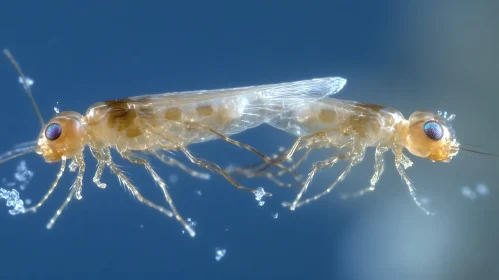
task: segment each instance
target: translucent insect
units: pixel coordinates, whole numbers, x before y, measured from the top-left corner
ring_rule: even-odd
[[[303,154],[290,166],[288,171],[296,169],[307,157],[312,150],[323,148],[335,148],[337,153],[324,160],[314,163],[307,177],[301,184],[302,188],[293,202],[284,202],[283,206],[288,207],[292,210],[318,199],[331,191],[337,184],[343,180],[353,168],[363,160],[367,147],[375,147],[374,171],[368,187],[351,194],[343,194],[342,199],[358,196],[374,190],[377,183],[384,170],[384,153],[390,150],[395,154],[395,167],[407,186],[412,197],[416,204],[428,214],[432,214],[417,197],[415,193],[415,187],[406,174],[406,169],[414,164],[402,151],[406,148],[412,155],[429,159],[435,162],[449,162],[461,150],[490,155],[486,153],[471,150],[463,147],[457,142],[454,131],[449,124],[456,116],[440,112],[416,111],[407,119],[397,110],[381,106],[331,98],[325,98],[295,108],[284,113],[278,118],[273,119],[268,123],[274,127],[296,136],[296,140],[290,149],[271,163],[263,162],[248,167],[232,170],[247,177],[266,176],[270,178],[283,176],[282,170],[276,173],[268,171],[273,164],[281,163],[292,158],[296,151],[304,150]],[[315,174],[321,169],[333,166],[340,161],[347,161],[346,167],[336,180],[322,192],[310,198],[302,200],[302,196],[307,190]]]
[[[227,89],[180,92],[141,96],[97,103],[91,106],[84,115],[72,111],[60,112],[45,125],[21,69],[8,50],[4,50],[5,55],[9,58],[26,85],[25,89],[33,104],[42,126],[38,139],[8,152],[0,157],[0,163],[34,151],[42,156],[46,162],[62,162],[55,180],[44,197],[32,207],[27,208],[25,212],[35,212],[52,194],[65,170],[67,159],[73,159],[69,167],[71,171],[77,171],[77,176],[66,199],[48,223],[46,228],[51,228],[65,207],[73,198],[82,199],[83,176],[86,168],[83,154],[85,147],[89,147],[90,151],[97,161],[97,169],[92,181],[99,187],[104,189],[107,185],[100,180],[106,166],[116,175],[121,183],[142,203],[178,220],[192,237],[195,233],[178,212],[169,193],[165,182],[139,153],[150,155],[169,165],[178,167],[194,176],[203,177],[200,173],[192,170],[168,155],[167,152],[180,151],[194,164],[218,173],[238,188],[254,193],[256,190],[242,186],[216,164],[193,155],[187,148],[190,144],[220,139],[257,154],[267,162],[272,160],[250,146],[227,137],[270,121],[284,112],[340,91],[347,81],[342,78],[325,78],[278,84]],[[155,204],[141,195],[135,186],[112,159],[111,149],[115,149],[122,158],[132,163],[144,166],[162,191],[170,209]]]

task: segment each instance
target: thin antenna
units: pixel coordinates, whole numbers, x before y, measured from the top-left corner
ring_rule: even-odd
[[[493,154],[477,151],[473,150],[460,147],[459,146],[459,150],[463,150],[468,152],[484,155],[494,157],[499,157],[499,155],[495,154]]]
[[[36,148],[36,145],[31,145],[33,146],[22,147],[16,148],[7,152],[3,153],[5,154],[0,155],[0,164],[2,164],[15,158],[20,157],[33,152]]]
[[[13,65],[21,78],[23,82],[25,90],[29,97],[33,106],[42,126],[42,128],[45,124],[42,116],[31,92],[29,84],[28,84],[25,76],[21,68],[11,53],[8,49],[4,49],[3,52]]]

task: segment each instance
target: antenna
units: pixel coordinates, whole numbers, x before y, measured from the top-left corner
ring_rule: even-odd
[[[30,87],[27,82],[26,78],[21,68],[11,53],[8,49],[4,49],[3,52],[10,61],[15,68],[21,78],[24,85],[25,90],[27,94],[30,99],[36,113],[38,117],[42,127],[45,125],[43,118],[41,114],[33,96],[31,92]]]

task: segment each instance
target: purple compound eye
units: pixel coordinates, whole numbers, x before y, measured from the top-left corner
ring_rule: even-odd
[[[57,123],[50,123],[46,128],[45,132],[45,136],[48,140],[53,141],[59,138],[62,132],[62,127]]]
[[[435,121],[429,121],[424,124],[424,132],[428,138],[429,138],[436,141],[440,140],[443,136],[443,130],[442,125]]]

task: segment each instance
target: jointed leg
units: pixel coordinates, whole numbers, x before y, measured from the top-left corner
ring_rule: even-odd
[[[85,169],[85,163],[83,159],[83,154],[79,154],[74,157],[72,164],[73,168],[78,168],[78,173],[76,178],[73,184],[70,189],[70,192],[63,203],[58,209],[46,226],[47,229],[51,229],[60,215],[64,209],[69,203],[74,195],[77,199],[81,199],[81,195],[82,183],[83,178]]]
[[[75,188],[71,188],[70,192],[63,203],[59,208],[54,215],[47,224],[46,227],[47,229],[51,229],[55,223],[55,222],[60,215],[64,209],[68,204],[71,200],[72,198],[75,194],[76,190]]]
[[[198,158],[192,155],[185,147],[181,146],[179,148],[188,158],[191,162],[201,167],[206,168],[213,171],[218,173],[224,177],[225,179],[238,188],[253,193],[257,193],[257,190],[246,187],[245,187],[240,184],[217,165],[204,159]],[[269,193],[265,193],[265,196],[270,196],[273,194]]]
[[[75,160],[75,161],[78,165],[78,173],[75,181],[73,185],[74,188],[76,189],[75,196],[78,200],[82,200],[82,194],[81,196],[82,188],[83,178],[86,167],[86,165],[83,158],[83,154],[76,155]]]
[[[285,183],[278,179],[276,175],[271,172],[266,172],[262,174],[264,175],[263,176],[267,177],[268,180],[272,181],[272,182],[280,187],[287,187],[289,188],[295,186],[295,184],[289,183]],[[297,177],[295,177],[295,180],[299,181],[299,178]]]
[[[293,172],[303,161],[307,157],[311,150],[310,145],[317,141],[322,139],[327,136],[329,132],[336,130],[335,128],[328,130],[319,132],[306,136],[298,137],[291,148],[284,155],[272,160],[271,162],[261,162],[257,164],[252,165],[245,168],[239,168],[232,170],[244,176],[252,178],[261,175],[271,178],[275,177],[274,173],[265,171],[274,165],[279,164],[287,160],[290,160],[295,153],[300,150],[305,149],[307,150],[292,167],[287,169]],[[299,177],[295,177],[296,181],[301,181],[301,176]],[[276,176],[282,176],[282,170]],[[258,169],[255,171],[250,169]]]
[[[345,156],[343,155],[337,155],[333,157],[322,161],[317,162],[313,164],[312,169],[309,173],[305,182],[302,188],[299,193],[295,199],[292,203],[286,202],[281,203],[285,207],[289,207],[293,212],[297,206],[302,196],[306,191],[317,171],[318,171],[326,167],[331,167],[338,162],[338,160],[345,158]]]
[[[173,217],[173,213],[165,208],[155,204],[144,197],[143,197],[137,189],[123,172],[112,160],[111,154],[109,148],[102,148],[102,150],[93,149],[94,156],[97,155],[97,160],[104,163],[108,166],[112,173],[116,175],[121,184],[122,184],[142,203],[154,209],[155,209],[169,217]],[[94,182],[100,182],[100,177],[102,173],[94,175]]]
[[[306,159],[312,150],[313,149],[307,148],[306,148],[305,152],[301,155],[299,159],[292,164],[289,168],[291,170],[296,170],[301,163]],[[281,171],[280,170],[277,174],[277,176],[282,176],[284,173]]]
[[[389,149],[385,147],[377,147],[375,153],[374,173],[371,178],[369,187],[365,188],[362,189],[356,192],[349,194],[342,194],[341,197],[343,199],[348,199],[364,195],[365,193],[374,191],[376,185],[379,180],[379,179],[384,171],[384,153]]]
[[[23,213],[32,212],[36,212],[36,210],[44,204],[44,203],[49,197],[55,189],[57,185],[65,170],[66,164],[66,159],[62,158],[61,162],[61,166],[58,173],[57,174],[56,178],[47,192],[39,202],[33,206],[25,209]]]
[[[395,165],[397,170],[399,174],[402,178],[407,186],[412,197],[414,201],[420,209],[421,209],[428,215],[432,215],[433,213],[428,210],[424,207],[422,202],[417,198],[413,184],[408,177],[405,171],[405,169],[412,165],[412,163],[409,158],[402,153],[402,151],[399,151],[395,153]]]
[[[263,153],[261,152],[249,145],[236,140],[234,140],[224,135],[209,127],[200,124],[189,122],[190,123],[186,123],[190,129],[198,129],[207,130],[209,131],[221,139],[227,142],[237,146],[244,149],[248,150],[254,153],[264,159],[264,161],[268,163],[272,163],[272,165],[275,165],[282,169],[284,172],[288,172],[292,174],[295,178],[299,178],[300,175],[284,166],[279,163],[281,162],[275,162],[270,158]]]
[[[251,170],[244,168],[237,167],[233,166],[230,166],[225,169],[226,174],[237,174],[243,176],[247,178],[253,178],[259,176],[265,177],[280,187],[292,187],[293,185],[294,184],[286,183],[282,182],[281,180],[277,178],[278,176],[272,172],[269,171],[258,174]]]
[[[106,164],[105,161],[105,155],[98,149],[100,148],[93,148],[91,147],[90,149],[94,157],[97,161],[97,168],[93,178],[93,182],[100,188],[104,189],[107,185],[104,183],[100,181]]]
[[[315,133],[305,136],[301,136],[297,138],[293,145],[288,151],[285,156],[277,159],[273,159],[271,163],[264,166],[255,172],[257,174],[264,171],[272,166],[283,162],[287,160],[291,159],[295,152],[300,150],[319,140],[324,139],[328,133],[338,130],[335,128],[330,129],[326,130]],[[306,143],[302,143],[305,139]]]
[[[356,156],[353,158],[345,169],[336,180],[336,181],[331,184],[326,190],[312,197],[294,205],[295,207],[291,209],[293,210],[297,207],[300,207],[313,201],[314,201],[327,194],[340,182],[344,180],[344,179],[348,174],[354,166],[361,162],[363,155],[359,155],[361,156]]]
[[[295,152],[299,150],[298,148],[300,144],[303,140],[310,139],[317,137],[316,133],[311,135],[303,137],[298,137],[291,148],[286,152],[285,156],[282,156],[269,162],[265,162],[265,164],[255,172],[255,175],[259,174],[263,172],[269,168],[277,164],[279,164],[287,160],[291,159]]]
[[[143,165],[146,169],[151,175],[155,181],[160,187],[175,217],[184,227],[191,237],[195,237],[195,232],[186,222],[180,215],[177,210],[169,193],[168,193],[166,184],[162,178],[156,173],[148,161],[144,159],[134,155],[132,153],[124,151],[120,153],[123,158],[128,160],[133,163]]]
[[[251,167],[241,168],[234,168],[230,169],[230,173],[236,173],[245,177],[252,178],[260,175],[261,176],[265,177],[277,185],[281,187],[293,187],[297,185],[296,183],[283,183],[278,177],[282,176],[286,173],[291,171],[295,172],[298,166],[307,158],[309,154],[312,150],[311,148],[305,147],[306,149],[304,153],[300,157],[300,158],[289,167],[285,170],[281,170],[277,172],[267,171],[251,171]],[[302,175],[297,173],[297,176],[295,176],[295,180],[301,183]],[[267,162],[261,162],[253,166],[263,165]],[[272,165],[267,165],[261,169],[265,170]],[[280,157],[276,155],[276,159]]]
[[[120,182],[142,203],[161,212],[169,217],[173,217],[173,213],[170,211],[162,207],[155,204],[142,196],[137,189],[123,172],[112,160],[110,152],[107,147],[103,152],[105,153],[106,159],[105,163],[109,168],[118,178]]]
[[[273,164],[272,162],[263,161],[244,167],[234,167],[230,168],[231,172],[235,173],[251,178],[259,176],[267,176],[265,173],[261,175],[263,170],[270,168]],[[289,167],[286,168],[277,172],[268,172],[277,177],[283,176],[285,173],[294,172],[295,176],[295,180],[299,181],[302,177],[302,175],[295,172],[296,168],[303,162],[311,151],[311,149],[306,147],[301,147],[297,149],[297,151],[305,148],[306,150],[304,154],[300,156],[300,158]],[[283,154],[279,155],[274,153],[273,160],[278,160],[286,156]],[[253,170],[258,168],[258,170],[256,171]]]
[[[151,150],[150,153],[152,154],[158,159],[164,163],[171,166],[175,166],[179,168],[193,177],[195,177],[201,179],[206,180],[210,179],[210,175],[209,173],[199,172],[192,169],[175,159],[155,150]]]
[[[306,159],[308,155],[311,151],[311,149],[305,146],[296,148],[295,152],[304,148],[306,149],[305,153],[290,167],[281,170],[277,172],[270,171],[266,170],[274,165],[273,162],[264,161],[244,167],[232,167],[225,169],[229,173],[234,173],[248,178],[252,178],[260,176],[262,177],[266,177],[277,185],[281,187],[292,187],[297,184],[283,183],[278,177],[282,176],[286,173],[292,172],[295,174],[294,179],[300,183],[303,176],[295,171],[298,166]],[[285,157],[285,155],[274,155],[273,161],[278,160]]]

